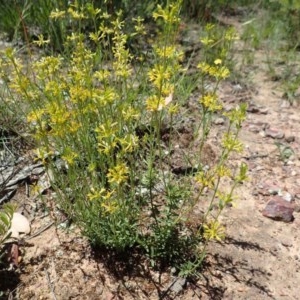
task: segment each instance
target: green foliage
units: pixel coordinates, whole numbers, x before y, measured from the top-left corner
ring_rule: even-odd
[[[135,2],[126,0],[119,1],[105,0],[96,1],[86,0],[76,0],[71,5],[69,0],[28,0],[24,1],[18,0],[11,2],[1,0],[0,3],[0,29],[8,35],[9,40],[15,40],[21,39],[27,43],[27,47],[30,42],[38,40],[40,35],[42,35],[51,42],[49,45],[51,50],[62,52],[64,49],[65,38],[74,31],[74,27],[80,26],[87,31],[101,26],[92,15],[94,9],[101,9],[102,12],[109,15],[117,11],[123,10],[123,16],[127,21],[125,26],[131,30],[134,25],[130,20],[137,15],[141,15],[145,18],[150,17],[156,5],[156,1],[139,1]],[[83,18],[77,18],[72,15],[75,11],[88,11],[90,8],[90,15]],[[50,16],[51,12],[60,12],[65,11],[64,17],[54,21]]]
[[[15,207],[12,205],[8,204],[4,204],[1,211],[0,212],[0,247],[2,246],[5,241],[9,238],[8,231],[10,227],[13,214],[15,210]]]
[[[154,39],[146,41],[152,45],[151,53],[133,54],[127,45],[130,38],[137,37],[144,40],[146,31],[142,18],[134,18],[134,32],[126,32],[122,11],[111,15],[90,5],[86,6],[74,5],[65,10],[51,12],[50,17],[53,23],[61,24],[67,15],[71,20],[72,34],[67,34],[64,46],[68,51],[68,57],[58,54],[51,56],[43,55],[38,59],[22,61],[13,49],[7,49],[1,59],[2,79],[16,99],[22,102],[31,133],[37,144],[36,155],[46,166],[55,192],[58,204],[80,227],[93,244],[119,251],[129,251],[134,247],[146,254],[154,265],[167,263],[183,269],[184,275],[195,272],[203,259],[207,244],[211,239],[221,240],[224,236],[224,229],[218,219],[221,213],[234,199],[233,191],[240,182],[246,179],[246,166],[241,164],[238,176],[227,163],[231,152],[242,152],[242,145],[237,137],[246,113],[246,106],[242,105],[228,112],[224,111],[217,93],[219,84],[230,76],[230,51],[235,35],[231,28],[221,33],[214,25],[207,25],[201,38],[203,45],[203,59],[197,66],[197,77],[188,82],[187,70],[182,63],[184,54],[177,45],[182,1],[171,1],[165,6],[158,5],[152,15],[158,32]],[[202,88],[197,103],[197,121],[192,130],[192,140],[190,148],[185,149],[186,169],[194,171],[177,174],[173,169],[172,153],[177,151],[178,124],[184,117],[187,94],[180,100],[177,95],[183,92],[183,85],[189,87],[190,92],[196,84]],[[218,144],[220,155],[215,164],[207,167],[202,160],[204,146],[209,136],[212,123],[212,116],[219,113],[228,119],[228,129]],[[206,203],[204,216],[189,226],[190,217],[200,200]],[[101,26],[88,33],[83,25],[88,18]],[[42,47],[50,41],[41,35],[35,43]],[[228,180],[232,186],[223,187]],[[169,138],[162,137],[167,131]],[[217,210],[212,209],[217,204]]]
[[[247,18],[243,24],[243,32],[240,38],[244,43],[242,62],[241,68],[253,63],[259,50],[265,52],[268,74],[272,79],[280,82],[283,92],[283,97],[287,99],[291,103],[297,100],[299,97],[298,89],[299,85],[299,64],[300,18],[299,1],[280,0],[266,1],[261,2],[252,13]]]
[[[285,24],[285,31],[287,35],[285,38],[289,41],[289,45],[291,48],[295,48],[299,47],[299,43],[300,37],[299,33],[300,27],[300,2],[297,0],[274,0],[270,2],[275,4],[275,8],[272,12],[274,19],[283,20]]]

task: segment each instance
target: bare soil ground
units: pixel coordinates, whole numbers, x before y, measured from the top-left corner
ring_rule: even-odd
[[[249,181],[245,182],[237,191],[239,198],[236,202],[236,206],[227,208],[222,218],[227,230],[227,238],[223,243],[211,243],[201,275],[198,280],[191,282],[179,282],[175,275],[150,270],[138,255],[133,254],[125,259],[101,250],[93,250],[75,227],[55,226],[55,218],[62,220],[62,216],[53,209],[48,209],[52,202],[51,195],[45,196],[45,202],[26,196],[25,187],[20,188],[14,200],[22,204],[23,210],[31,220],[33,237],[20,246],[22,260],[18,270],[1,273],[0,290],[4,288],[11,292],[10,299],[135,299],[299,299],[300,265],[300,215],[297,211],[300,204],[300,136],[300,107],[287,103],[283,98],[279,82],[271,80],[266,71],[263,51],[257,51],[253,66],[247,71],[251,76],[251,81],[243,82],[225,82],[220,89],[220,95],[225,107],[229,108],[241,101],[247,102],[253,109],[249,113],[240,135],[246,149],[241,157],[232,158],[245,161],[249,167]],[[261,214],[268,201],[275,197],[279,197],[292,202],[295,208],[293,221],[288,223],[267,218]],[[283,162],[277,143],[292,149],[293,154]],[[213,130],[216,135],[225,128],[223,124],[217,124]],[[235,19],[224,20],[241,26]]]

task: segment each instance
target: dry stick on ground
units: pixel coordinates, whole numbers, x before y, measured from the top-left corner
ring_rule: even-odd
[[[57,300],[54,290],[54,288],[51,282],[50,276],[47,270],[46,271],[46,267],[44,270],[45,272],[49,287],[52,294],[54,300]]]
[[[51,227],[51,226],[56,222],[52,221],[51,222],[42,228],[32,235],[26,238],[25,239],[25,240],[29,240],[37,236]]]

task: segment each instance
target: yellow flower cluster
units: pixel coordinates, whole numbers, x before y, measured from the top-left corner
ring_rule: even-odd
[[[220,241],[224,239],[225,237],[225,228],[217,221],[212,221],[208,223],[203,225],[204,233],[204,238],[207,240],[216,240]]]
[[[216,93],[207,93],[207,94],[201,97],[199,101],[203,106],[203,107],[209,111],[214,112],[215,112],[222,109],[222,105],[221,104],[218,100]]]
[[[115,166],[114,167],[109,169],[107,176],[108,180],[109,183],[114,184],[120,185],[120,184],[125,182],[127,180],[129,172],[129,170],[125,163],[121,162],[122,163],[119,163]]]
[[[68,164],[68,166],[72,166],[74,164],[75,160],[79,155],[69,147],[66,147],[63,151],[62,156],[61,156],[63,160],[65,160]]]
[[[150,80],[157,89],[159,89],[170,79],[172,75],[171,66],[167,66],[156,64],[153,68],[153,69],[149,71],[148,75]]]
[[[175,88],[176,76],[184,71],[179,62],[183,59],[183,51],[178,51],[175,42],[175,35],[171,36],[168,30],[162,33],[158,42],[153,48],[156,55],[157,61],[148,73],[148,77],[154,88],[153,94],[146,99],[146,107],[148,111],[153,112],[161,111],[168,106],[169,107],[168,112],[172,114],[177,112],[178,108],[176,105],[168,105],[172,101]],[[164,23],[167,29],[170,26],[178,26],[180,20],[179,15],[179,10],[181,5],[181,1],[176,1],[176,3],[168,5],[164,8],[160,5],[157,6],[157,10],[153,14],[154,20],[161,19]]]
[[[232,123],[236,123],[237,127],[240,127],[242,122],[246,119],[247,104],[246,103],[242,103],[242,104],[233,109],[228,112],[224,112],[224,116],[226,116],[229,120]]]
[[[122,32],[122,30],[124,26],[124,21],[120,21],[121,14],[119,14],[116,20],[112,22],[112,27],[114,32],[113,43],[114,43],[112,49],[115,60],[114,59],[113,66],[115,71],[115,75],[118,77],[125,79],[129,77],[132,72],[132,70],[130,66],[130,61],[132,60],[132,56],[129,51],[126,47],[126,44],[128,36]]]
[[[97,189],[91,188],[89,193],[87,195],[88,200],[100,203],[100,207],[104,209],[106,213],[112,214],[113,213],[118,209],[118,204],[117,202],[113,197],[116,191],[112,190],[112,191],[104,189],[105,188]]]
[[[157,6],[157,11],[153,13],[153,17],[155,20],[159,18],[162,18],[166,24],[175,24],[179,23],[180,19],[178,16],[182,1],[181,0],[177,0],[176,3],[168,5],[166,8],[162,8],[161,4]]]
[[[215,186],[215,177],[213,175],[209,174],[208,173],[203,171],[200,171],[196,173],[195,178],[196,182],[200,184],[201,184],[202,187],[207,187],[211,189],[213,189]]]
[[[177,49],[175,45],[166,45],[166,46],[162,48],[158,47],[154,47],[154,50],[158,57],[162,58],[175,59],[179,61],[182,61],[184,57],[184,52]]]
[[[232,193],[226,193],[219,191],[218,190],[216,194],[219,200],[219,209],[223,209],[225,207],[230,204],[233,205],[234,205],[234,201],[236,197],[233,196]]]
[[[243,150],[243,146],[242,142],[241,142],[237,139],[236,135],[231,132],[230,133],[226,133],[223,138],[222,142],[222,146],[230,152],[232,151],[237,152],[242,152]]]
[[[221,65],[222,61],[220,59],[216,59],[214,65],[212,66],[210,65],[205,62],[202,62],[198,64],[198,68],[203,74],[208,75],[215,78],[217,81],[225,79],[229,77],[230,73],[229,69],[225,66],[223,66]]]
[[[135,32],[130,36],[141,35],[145,35],[146,33],[145,27],[143,23],[144,21],[144,19],[139,16],[137,18],[133,18],[133,21],[137,22],[136,23],[134,27],[135,28]]]

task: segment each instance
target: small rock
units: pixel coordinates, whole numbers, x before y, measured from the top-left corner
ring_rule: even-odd
[[[33,175],[39,175],[45,171],[45,167],[43,166],[38,166],[34,168],[31,173]]]
[[[259,108],[255,105],[254,104],[250,104],[249,106],[248,104],[247,112],[254,113],[258,113],[259,112]]]
[[[266,196],[273,195],[277,195],[281,190],[281,189],[277,184],[277,182],[274,182],[270,180],[266,180],[266,182],[258,186],[258,192],[263,195]]]
[[[260,107],[253,103],[250,103],[247,109],[247,112],[254,113],[262,114],[266,114],[268,113],[268,109],[265,107]]]
[[[260,131],[259,134],[261,137],[266,137],[266,135],[265,131]]]
[[[294,186],[292,189],[291,187],[293,195],[295,195],[295,197],[300,198],[300,187],[298,186]]]
[[[289,108],[291,105],[290,101],[286,100],[283,100],[280,106],[282,108]]]
[[[186,284],[186,279],[184,278],[179,277],[175,279],[171,285],[170,289],[176,294],[180,293],[183,289]]]
[[[286,136],[285,139],[286,142],[291,143],[295,141],[295,136],[291,135],[292,136]]]
[[[288,202],[292,202],[290,201],[294,200],[293,194],[292,196],[290,193],[286,192],[284,194],[283,192],[282,199]]]
[[[217,118],[212,122],[216,125],[223,125],[225,121],[224,120],[222,117],[218,117],[220,118]]]
[[[11,226],[9,230],[10,236],[10,237],[14,239],[18,239],[22,233],[27,234],[31,233],[30,232],[30,224],[27,218],[21,214],[17,212],[16,211],[13,215],[11,222]],[[11,238],[10,240],[9,238],[7,242],[10,242]]]
[[[297,205],[296,203],[294,210],[295,212],[299,213],[300,211],[300,205]]]
[[[291,203],[284,200],[279,197],[273,197],[267,204],[265,208],[262,212],[263,216],[279,221],[288,222],[292,222],[294,218],[293,215],[294,209],[294,205],[291,204]]]
[[[280,139],[284,138],[284,133],[274,129],[266,129],[265,131],[265,135],[266,137],[270,137],[276,139]]]
[[[20,233],[30,234],[30,224],[27,218],[21,214],[17,212],[13,214],[13,217],[11,221],[11,228],[12,228]]]
[[[259,126],[263,129],[265,130],[266,129],[270,127],[270,124],[269,124],[265,122],[253,120],[252,119],[251,124],[258,126]]]
[[[281,244],[285,247],[291,247],[293,245],[292,241],[286,238],[281,240]]]
[[[261,129],[261,127],[251,124],[250,126],[249,124],[248,130],[251,132],[255,133],[259,133]]]
[[[259,109],[259,113],[262,114],[268,114],[268,108],[264,107],[262,107]]]

